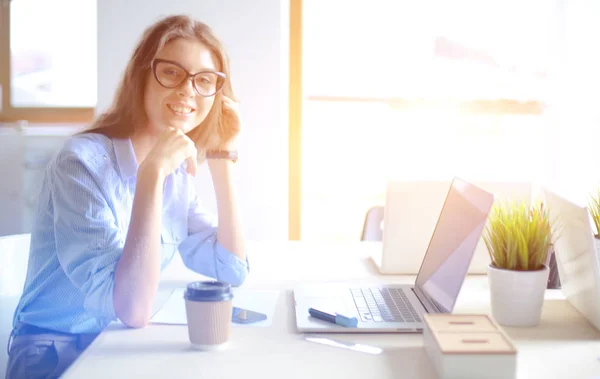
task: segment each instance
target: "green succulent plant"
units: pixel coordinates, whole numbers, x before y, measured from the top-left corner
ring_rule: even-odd
[[[530,271],[542,269],[546,263],[552,244],[552,223],[546,208],[541,203],[532,207],[522,202],[496,202],[491,211],[484,232],[484,240],[490,256],[493,267],[503,269],[521,271]]]
[[[589,211],[591,215],[596,228],[596,238],[600,233],[600,187],[596,194],[590,196],[589,204],[588,205]]]

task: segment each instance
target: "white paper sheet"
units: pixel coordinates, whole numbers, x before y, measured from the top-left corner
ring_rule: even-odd
[[[261,313],[266,314],[267,318],[266,320],[250,324],[245,324],[231,323],[235,327],[267,327],[271,325],[280,291],[274,290],[258,290],[239,288],[234,288],[233,306]],[[187,325],[187,322],[184,295],[185,288],[177,288],[172,293],[169,299],[151,319],[151,323]]]

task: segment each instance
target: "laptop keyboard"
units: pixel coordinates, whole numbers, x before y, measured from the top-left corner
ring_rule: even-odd
[[[402,289],[392,288],[362,288],[358,289],[350,289],[360,317],[362,322],[367,322],[371,321],[378,322],[420,322],[421,319],[405,294]]]

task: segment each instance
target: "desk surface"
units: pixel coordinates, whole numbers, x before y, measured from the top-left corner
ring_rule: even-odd
[[[328,334],[323,336],[338,340],[368,344],[383,348],[383,354],[373,355],[304,341],[305,334],[296,332],[292,290],[296,285],[308,283],[354,281],[369,283],[413,283],[415,276],[380,276],[367,255],[380,248],[380,244],[362,243],[341,245],[298,242],[263,242],[249,244],[248,249],[252,272],[243,286],[247,288],[281,290],[272,325],[267,328],[233,328],[229,349],[221,352],[201,352],[190,349],[186,326],[151,325],[143,329],[127,329],[115,323],[106,329],[65,374],[65,378],[145,377],[242,378],[248,377],[273,378],[289,377],[298,378],[437,378],[423,347],[422,334]],[[600,376],[600,333],[565,300],[560,290],[547,290],[540,326],[532,328],[503,328],[518,347],[518,378],[592,378]],[[487,276],[469,276],[457,300],[455,313],[490,313]],[[175,259],[163,274],[155,308],[165,302],[172,288],[184,286],[187,282],[201,278],[184,267],[180,259]]]

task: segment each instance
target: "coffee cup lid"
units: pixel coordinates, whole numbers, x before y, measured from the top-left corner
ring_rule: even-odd
[[[229,284],[217,281],[200,281],[196,282],[188,283],[184,296],[184,298],[191,301],[223,301],[233,299],[233,293]]]

